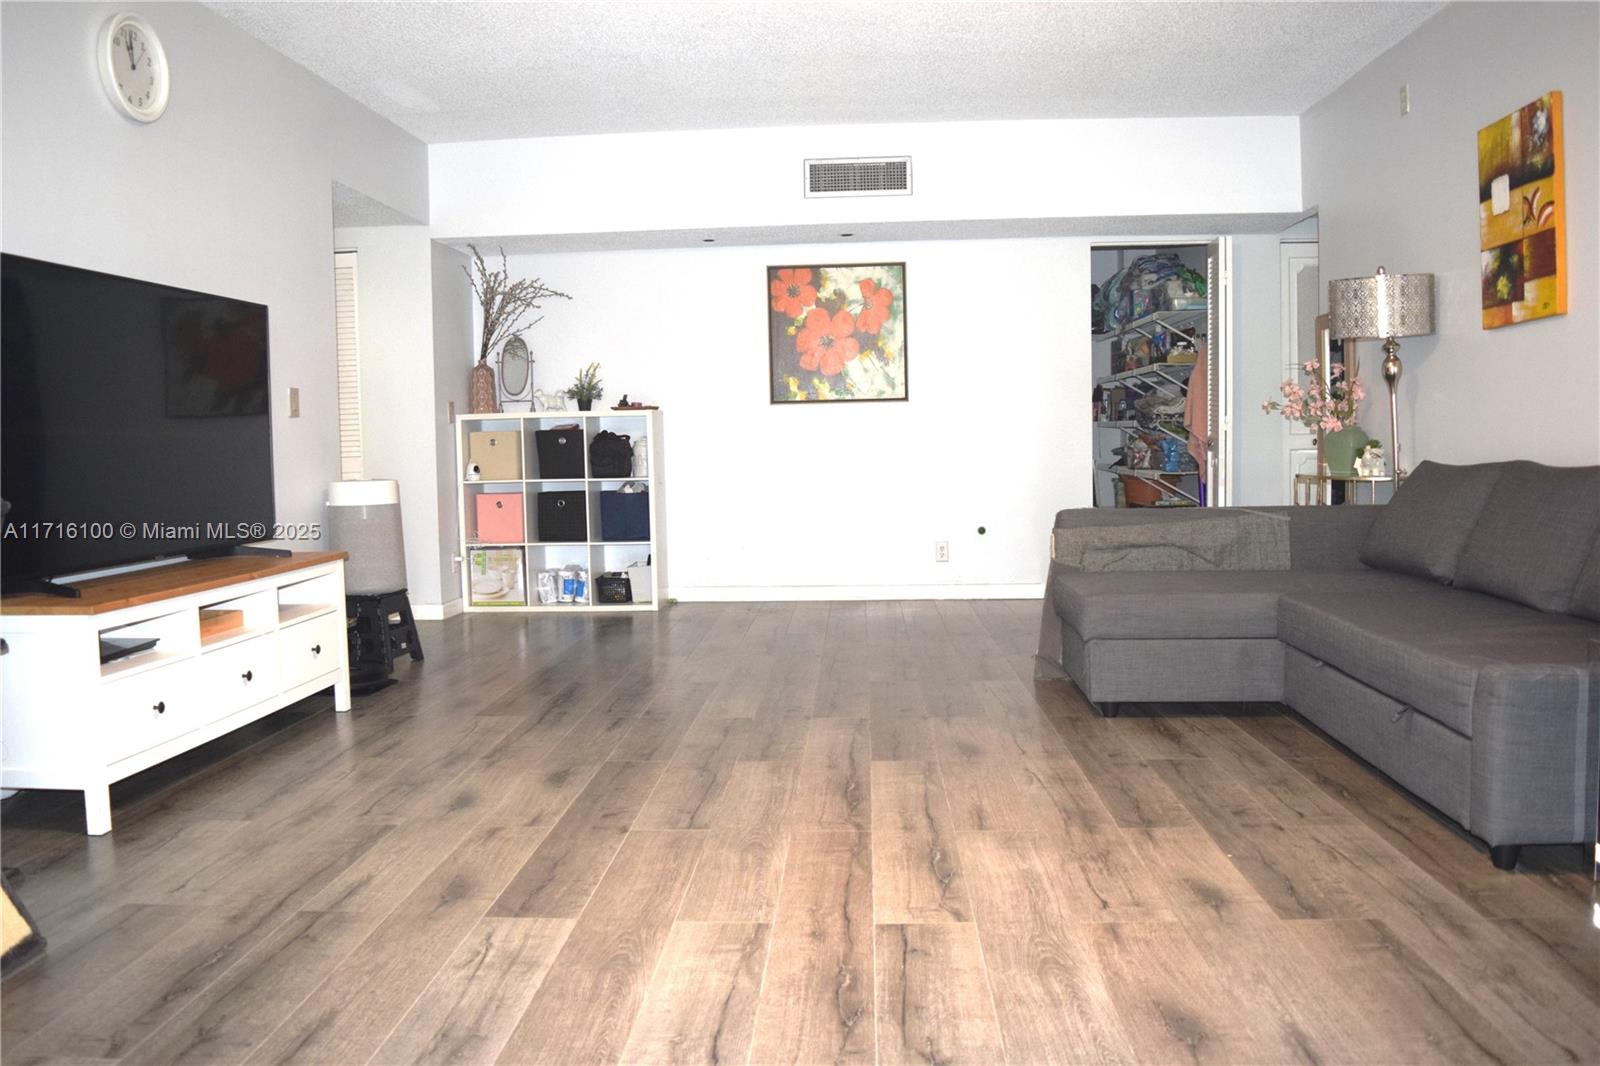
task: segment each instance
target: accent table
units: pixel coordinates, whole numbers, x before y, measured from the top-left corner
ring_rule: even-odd
[[[1351,487],[1347,503],[1359,503],[1359,486],[1365,484],[1370,490],[1369,504],[1377,504],[1377,486],[1381,484],[1392,484],[1396,481],[1392,475],[1374,476],[1331,474],[1301,474],[1294,475],[1294,505],[1330,505],[1330,488],[1333,483],[1340,483]]]

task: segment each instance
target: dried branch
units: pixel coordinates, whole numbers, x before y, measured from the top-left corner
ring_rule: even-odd
[[[472,268],[463,267],[482,310],[483,326],[479,360],[487,358],[513,336],[517,336],[542,320],[542,315],[530,321],[523,321],[529,313],[542,309],[541,301],[553,298],[572,299],[569,295],[545,286],[540,278],[510,281],[506,254],[500,249],[502,264],[500,270],[491,270],[476,247],[468,244],[474,260]]]

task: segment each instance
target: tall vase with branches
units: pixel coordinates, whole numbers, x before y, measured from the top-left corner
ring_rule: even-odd
[[[482,313],[482,326],[479,361],[473,369],[469,403],[471,413],[494,413],[500,410],[493,369],[487,364],[490,355],[512,337],[520,335],[543,319],[543,315],[526,322],[527,316],[542,309],[542,302],[553,298],[572,299],[569,295],[546,286],[540,278],[511,281],[505,251],[500,249],[501,265],[499,269],[491,269],[476,247],[469,244],[473,259],[471,267],[462,267],[468,277]]]

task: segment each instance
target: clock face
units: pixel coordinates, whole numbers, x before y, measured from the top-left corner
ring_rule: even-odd
[[[131,117],[144,122],[154,121],[165,111],[169,93],[168,71],[164,51],[154,31],[145,21],[133,15],[117,15],[109,19],[102,31],[100,51],[100,72],[104,88],[116,104]]]

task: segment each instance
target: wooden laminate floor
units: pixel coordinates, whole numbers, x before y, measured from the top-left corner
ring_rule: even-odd
[[[475,617],[422,626],[428,661],[399,666],[400,683],[337,717],[323,696],[116,788],[114,835],[85,839],[76,794],[23,794],[4,808],[4,858],[51,943],[46,957],[5,982],[0,1001],[5,1063],[505,1062],[509,1063],[1600,1062],[1600,950],[1578,848],[1533,850],[1515,876],[1493,870],[1483,852],[1276,706],[1139,709],[1101,721],[1067,683],[1030,680],[1038,602],[684,605],[658,616]]]

